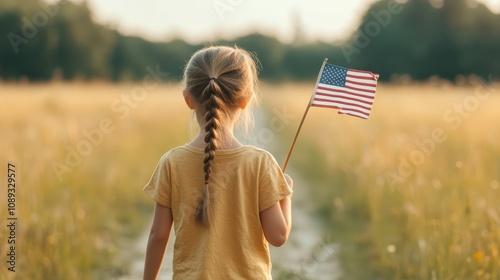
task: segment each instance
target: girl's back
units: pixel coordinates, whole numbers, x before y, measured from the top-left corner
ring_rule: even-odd
[[[282,172],[272,155],[265,151],[252,146],[244,146],[234,136],[234,126],[241,117],[249,114],[251,104],[255,99],[257,79],[256,66],[251,56],[244,50],[228,47],[209,47],[195,53],[187,65],[184,74],[185,87],[183,93],[186,103],[195,113],[200,129],[199,134],[189,144],[170,150],[160,160],[145,190],[156,202],[155,212],[146,254],[144,279],[156,279],[165,251],[173,224],[176,235],[174,249],[173,278],[182,280],[199,279],[231,280],[238,279],[271,279],[271,266],[268,243],[278,247],[286,242],[291,228],[291,179]]]
[[[216,152],[212,171],[218,179],[211,181],[213,203],[211,210],[209,225],[202,225],[193,219],[199,197],[199,186],[203,184],[203,172],[202,165],[205,151],[188,145],[184,145],[168,152],[161,159],[150,181],[145,189],[157,202],[172,209],[176,238],[174,248],[174,279],[271,279],[271,266],[268,246],[260,222],[259,213],[288,195],[291,191],[273,157],[267,152],[252,146],[245,146],[228,150],[220,150]]]

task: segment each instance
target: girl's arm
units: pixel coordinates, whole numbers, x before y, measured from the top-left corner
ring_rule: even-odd
[[[143,280],[153,280],[157,279],[160,268],[164,257],[165,251],[169,238],[173,221],[171,208],[163,206],[157,203],[155,207],[155,210],[153,222],[150,233],[147,247]]]
[[[291,201],[292,193],[286,197],[269,208],[261,212],[260,215],[261,222],[265,238],[270,244],[276,247],[279,247],[286,243],[290,232],[292,223],[291,212]],[[291,178],[285,173],[285,177],[290,187],[293,187],[293,182]]]

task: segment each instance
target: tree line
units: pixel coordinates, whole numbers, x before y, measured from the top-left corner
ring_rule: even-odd
[[[146,67],[159,67],[164,72],[168,72],[171,79],[176,80],[181,79],[183,67],[191,54],[198,49],[211,44],[238,45],[256,54],[261,66],[260,78],[272,81],[314,79],[324,58],[328,57],[331,63],[350,68],[367,69],[381,74],[381,80],[388,80],[395,75],[409,74],[414,80],[425,80],[432,76],[453,80],[459,75],[500,76],[500,15],[493,13],[484,6],[471,0],[443,0],[436,6],[437,1],[421,0],[382,0],[373,4],[363,17],[361,24],[347,41],[334,43],[298,41],[286,44],[275,38],[259,34],[249,34],[230,41],[221,40],[196,44],[190,44],[181,39],[175,39],[168,42],[152,42],[136,36],[126,36],[107,26],[93,22],[91,10],[85,1],[77,3],[65,0],[51,5],[35,0],[3,0],[0,4],[0,79],[15,80],[26,78],[32,81],[46,81],[56,78],[67,80],[80,79],[102,79],[115,81],[140,80],[147,74]]]

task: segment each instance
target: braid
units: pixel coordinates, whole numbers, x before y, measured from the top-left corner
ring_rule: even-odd
[[[209,220],[210,202],[209,181],[211,170],[211,163],[215,156],[215,152],[218,147],[218,142],[219,138],[218,131],[220,127],[220,108],[222,100],[220,98],[217,93],[220,92],[220,88],[214,80],[215,79],[210,79],[202,94],[205,100],[203,106],[206,112],[205,115],[205,135],[204,140],[206,144],[205,150],[205,157],[203,161],[204,165],[203,169],[205,174],[204,177],[204,186],[203,193],[196,211],[196,220],[203,225],[207,225]]]
[[[197,104],[187,104],[190,108],[195,110],[197,119],[202,126],[200,128],[205,144],[203,163],[204,184],[195,213],[195,221],[202,225],[208,226],[211,219],[211,203],[214,203],[214,171],[214,158],[217,150],[223,146],[225,140],[232,140],[233,135],[228,135],[227,139],[223,139],[222,125],[227,126],[228,132],[232,129],[237,119],[241,117],[245,120],[252,120],[250,112],[251,105],[255,99],[255,91],[257,83],[257,71],[254,57],[244,50],[233,47],[217,46],[219,47],[210,47],[197,51],[190,59],[184,71],[184,79],[185,83],[184,94],[188,94],[195,100]]]

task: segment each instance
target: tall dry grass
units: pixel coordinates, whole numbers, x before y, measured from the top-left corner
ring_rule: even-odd
[[[6,211],[0,211],[1,230],[0,235],[2,261],[0,279],[111,279],[127,273],[127,262],[118,255],[133,249],[134,239],[150,223],[153,203],[142,191],[160,156],[173,146],[185,143],[188,139],[189,112],[183,103],[180,88],[176,87],[161,86],[147,93],[143,100],[137,102],[123,101],[137,85],[79,84],[19,85],[0,85],[0,96],[2,107],[0,111],[0,125],[3,168],[0,172],[5,179],[7,161],[14,162],[17,167],[17,211],[18,215],[17,242],[17,264],[15,273],[8,272],[4,261],[6,252]],[[94,143],[90,147],[80,143],[86,142],[85,131],[97,133],[103,119],[108,119],[101,141],[96,133],[93,137]],[[0,208],[6,210],[6,190],[2,184]],[[57,162],[68,167],[56,172],[53,165]],[[74,152],[79,150],[83,152],[80,162]]]
[[[496,87],[479,85],[467,87],[392,86],[380,84],[370,119],[364,120],[337,114],[335,110],[314,107],[310,110],[289,165],[308,179],[309,185],[303,187],[313,191],[319,214],[329,221],[331,232],[341,244],[339,256],[347,279],[500,279],[500,126],[498,126],[500,101],[499,90],[488,95],[487,90],[494,91]],[[313,86],[286,85],[269,90],[274,93],[267,98],[275,106],[286,103],[290,111],[302,114],[309,99]],[[286,137],[290,141],[298,122],[298,118]]]
[[[307,188],[314,195],[317,212],[329,225],[331,235],[341,243],[339,256],[346,279],[499,279],[500,197],[500,145],[500,129],[496,124],[500,98],[493,94],[478,103],[478,107],[457,126],[457,115],[453,113],[453,122],[444,119],[442,115],[474,94],[475,88],[413,86],[399,87],[380,85],[372,114],[368,121],[339,115],[333,109],[311,108],[289,165],[308,180]],[[147,93],[145,100],[128,105],[129,113],[111,108],[114,101],[123,106],[122,96],[128,97],[136,85],[80,84],[17,85],[2,84],[0,88],[0,97],[3,107],[0,111],[0,145],[4,152],[4,163],[15,162],[19,173],[17,189],[19,226],[17,236],[19,242],[17,273],[9,273],[1,266],[0,279],[111,279],[127,273],[127,262],[118,262],[120,254],[131,246],[133,240],[151,220],[152,201],[141,191],[162,153],[189,140],[188,113],[177,87],[163,86]],[[266,108],[271,112],[275,109],[297,115],[283,131],[274,135],[285,153],[312,90],[309,84],[264,85],[262,89]],[[102,142],[91,146],[91,152],[59,179],[53,168],[54,161],[65,165],[70,149],[76,149],[86,138],[83,131],[94,131],[103,119],[109,119],[114,128],[112,132],[103,134]],[[410,155],[419,148],[414,142],[428,139],[436,128],[442,129],[446,138],[410,172],[394,181],[402,161],[410,161]],[[1,226],[0,242],[5,243],[6,227]],[[0,209],[6,209],[6,201],[1,199]],[[1,210],[0,220],[5,222],[6,214]],[[5,178],[6,168],[1,168],[1,177]],[[1,255],[5,255],[5,248],[2,244]]]

